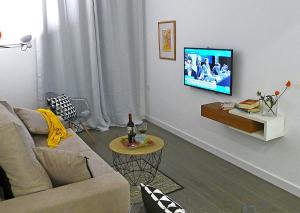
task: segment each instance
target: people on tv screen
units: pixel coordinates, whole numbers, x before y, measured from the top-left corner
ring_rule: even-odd
[[[197,80],[209,82],[214,82],[218,85],[226,86],[230,87],[230,78],[231,72],[228,64],[224,63],[221,64],[218,57],[206,56],[202,56],[198,54],[186,54],[185,57],[185,64],[184,75],[192,77]],[[212,61],[209,60],[213,58],[214,60]]]

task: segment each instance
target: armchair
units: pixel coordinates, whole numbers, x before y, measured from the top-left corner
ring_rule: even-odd
[[[85,122],[91,117],[91,113],[87,99],[80,97],[69,97],[69,99],[72,104],[75,108],[76,112],[76,116],[70,120],[69,121],[71,125],[71,126],[75,127],[77,133],[78,132],[82,131],[82,127],[86,132],[88,136],[89,136],[93,143],[95,143],[95,138],[94,138],[86,127],[84,123]],[[45,102],[47,106],[47,99],[50,98],[54,98],[60,96],[56,93],[52,92],[48,92],[45,96]]]
[[[77,122],[79,122],[79,127],[82,126],[83,128],[94,143],[95,143],[95,139],[90,133],[86,127],[84,123],[85,122],[91,117],[91,113],[87,99],[79,97],[71,97],[69,98],[71,102],[75,108],[77,113],[77,117],[76,118]]]

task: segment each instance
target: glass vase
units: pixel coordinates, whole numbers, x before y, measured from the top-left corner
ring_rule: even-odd
[[[262,104],[262,109],[261,109],[263,117],[264,116],[271,116],[269,117],[273,116],[274,117],[278,115],[279,102],[278,101],[272,106],[270,101],[264,101],[263,99]]]

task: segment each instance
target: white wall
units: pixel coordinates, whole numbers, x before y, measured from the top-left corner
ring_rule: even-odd
[[[300,196],[300,113],[299,109],[300,75],[300,22],[298,10],[300,6],[299,0],[277,1],[268,0],[260,1],[246,0],[242,1],[238,0],[188,0],[184,1],[164,0],[146,0],[145,9],[146,13],[145,20],[146,50],[147,118],[160,125],[219,156],[295,194]],[[199,114],[201,104],[219,101],[235,101],[256,97],[256,91],[259,89],[267,93],[283,88],[286,80],[292,80],[293,86],[282,98],[280,102],[281,111],[285,112],[287,117],[286,128],[287,132],[285,137],[268,143],[260,141],[227,128],[222,124],[203,118]],[[230,97],[188,87],[183,85],[183,49],[185,47],[200,47],[233,48],[235,53],[233,73],[234,77],[233,96]],[[158,54],[157,21],[176,20],[177,24],[177,61],[160,60]]]
[[[31,108],[37,108],[37,88],[36,65],[36,52],[35,48],[29,49],[25,52],[22,51],[18,48],[12,48],[10,49],[0,49],[0,97],[8,101],[11,105],[16,106]]]

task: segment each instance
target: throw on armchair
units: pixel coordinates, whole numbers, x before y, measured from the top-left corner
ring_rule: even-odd
[[[47,104],[54,113],[62,116],[64,120],[70,122],[70,124],[74,127],[76,132],[81,132],[83,128],[94,143],[95,143],[95,139],[90,133],[84,124],[84,122],[88,120],[90,118],[91,114],[91,113],[87,99],[79,97],[69,97],[69,98],[64,95],[59,95],[56,93],[52,92],[48,92],[45,96],[46,102]],[[66,106],[67,110],[62,107]],[[70,103],[66,104],[69,100]]]

